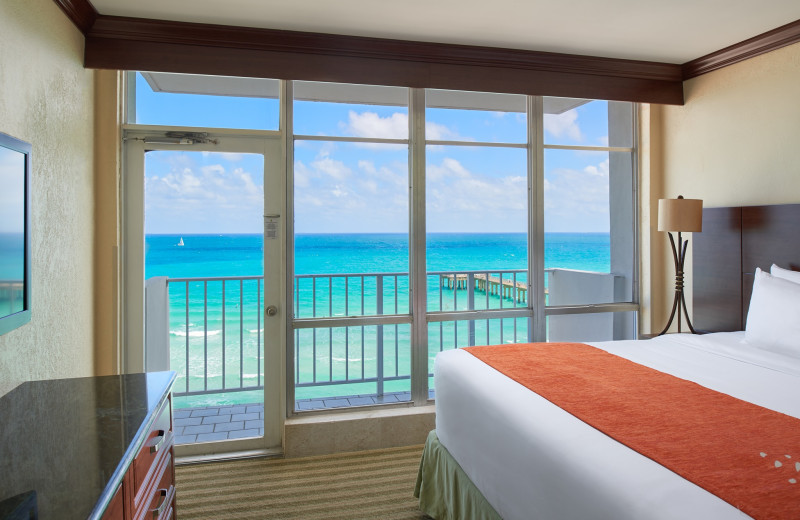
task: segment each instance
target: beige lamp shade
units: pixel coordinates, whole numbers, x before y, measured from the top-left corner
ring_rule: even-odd
[[[702,200],[698,199],[685,199],[680,197],[676,199],[660,199],[658,206],[658,230],[663,231],[686,232],[702,232]]]

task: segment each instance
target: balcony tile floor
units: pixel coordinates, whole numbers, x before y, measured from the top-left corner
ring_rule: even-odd
[[[227,405],[215,407],[189,408],[175,409],[173,413],[175,444],[186,444],[254,437],[263,435],[264,406],[260,404],[248,404],[246,405]],[[410,401],[410,391],[380,395],[359,395],[326,399],[305,399],[296,401],[296,410],[306,411],[387,403]],[[430,399],[434,399],[434,390],[429,390]]]

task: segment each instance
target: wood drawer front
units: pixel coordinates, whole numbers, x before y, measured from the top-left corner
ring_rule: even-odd
[[[124,506],[123,485],[120,485],[108,506],[101,520],[125,520],[124,511]]]
[[[146,499],[141,503],[139,508],[135,512],[133,516],[134,520],[166,520],[172,516],[175,496],[174,477],[172,450],[168,450],[159,462],[158,469],[158,477],[157,484],[149,488],[150,491]]]
[[[154,474],[157,469],[158,463],[165,453],[169,452],[173,442],[171,424],[170,401],[166,400],[157,414],[157,418],[154,422],[139,453],[133,463],[133,479],[135,500],[137,507],[140,501],[140,493],[145,492],[151,480],[156,478]]]

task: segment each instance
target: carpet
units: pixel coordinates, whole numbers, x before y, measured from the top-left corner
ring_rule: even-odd
[[[428,518],[420,512],[413,492],[423,446],[414,446],[361,452],[291,459],[253,459],[178,466],[175,468],[177,500],[176,514],[180,520],[206,519],[272,519],[337,520],[375,519],[419,520]]]

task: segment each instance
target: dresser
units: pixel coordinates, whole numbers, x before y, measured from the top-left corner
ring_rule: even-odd
[[[11,518],[119,520],[167,520],[175,517],[174,459],[170,392],[175,379],[175,372],[150,373],[26,382],[0,398],[0,520]],[[37,516],[30,516],[29,511],[35,511]]]

